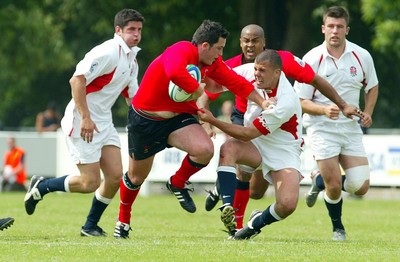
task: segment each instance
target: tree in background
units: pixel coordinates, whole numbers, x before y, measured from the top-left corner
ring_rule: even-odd
[[[52,15],[48,15],[42,8],[29,1],[21,1],[22,5],[7,4],[2,2],[0,5],[0,31],[2,35],[0,43],[0,97],[1,101],[0,110],[0,121],[5,125],[24,125],[24,118],[30,117],[34,120],[36,113],[32,112],[30,105],[40,102],[46,92],[51,92],[52,86],[37,86],[33,83],[42,75],[46,75],[50,72],[54,74],[70,68],[73,64],[72,54],[66,47],[63,34],[63,25],[58,23],[57,18]],[[48,101],[44,101],[41,107],[45,107]]]
[[[380,96],[374,116],[374,127],[400,127],[400,123],[394,120],[400,111],[400,104],[395,100],[400,94],[397,85],[399,81],[399,22],[398,17],[400,6],[397,1],[385,0],[364,0],[346,1],[324,0],[319,1],[307,0],[233,0],[229,1],[195,0],[190,1],[180,0],[127,0],[123,1],[95,0],[1,0],[0,5],[0,30],[3,36],[0,45],[0,123],[14,129],[34,126],[35,115],[45,107],[49,101],[53,100],[59,103],[60,108],[64,108],[71,97],[68,81],[74,70],[74,66],[91,47],[110,38],[109,32],[115,11],[124,8],[138,9],[146,18],[145,27],[141,44],[142,51],[138,55],[141,76],[148,64],[170,44],[180,40],[191,40],[194,29],[205,19],[209,19],[222,22],[230,32],[224,52],[224,58],[228,58],[240,52],[239,37],[241,28],[250,23],[260,24],[265,30],[268,47],[275,49],[286,49],[301,57],[310,48],[321,42],[323,36],[317,32],[321,25],[321,12],[325,7],[333,5],[344,5],[349,9],[351,17],[351,40],[367,48],[374,58],[380,83]],[[114,123],[118,126],[126,126],[126,109],[121,98],[114,107],[115,118]],[[222,101],[217,101],[214,108],[219,108]],[[232,97],[228,94],[220,99]]]
[[[372,33],[372,46],[375,53],[375,64],[380,82],[380,93],[378,101],[376,113],[374,113],[374,121],[379,122],[378,126],[387,128],[389,127],[396,128],[400,127],[398,116],[400,112],[400,106],[397,100],[400,96],[400,90],[398,86],[400,82],[400,51],[400,2],[391,0],[361,0],[362,19],[370,26]]]

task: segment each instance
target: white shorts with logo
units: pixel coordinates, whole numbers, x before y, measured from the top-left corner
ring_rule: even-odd
[[[67,136],[66,141],[68,149],[73,160],[77,164],[87,164],[99,162],[101,157],[102,149],[104,146],[111,145],[116,147],[121,148],[121,144],[118,133],[115,128],[115,127],[111,125],[108,128],[101,130],[100,134],[94,131],[93,141],[89,143],[85,141],[80,137],[73,137]]]
[[[366,154],[362,140],[363,134],[359,125],[355,120],[347,123],[336,123],[320,122],[312,124],[306,129],[308,138],[315,160],[321,160],[331,158],[340,155],[357,156],[366,157]]]
[[[246,172],[251,173],[257,170],[262,170],[264,178],[267,181],[271,184],[274,184],[270,175],[270,171],[276,171],[287,168],[292,168],[298,170],[299,174],[299,180],[300,182],[301,175],[300,171],[301,163],[300,155],[302,151],[301,147],[296,145],[284,145],[278,144],[268,143],[264,140],[255,138],[257,139],[250,140],[257,148],[262,158],[262,164],[257,168],[252,168],[248,166],[243,165],[239,165],[240,169]]]

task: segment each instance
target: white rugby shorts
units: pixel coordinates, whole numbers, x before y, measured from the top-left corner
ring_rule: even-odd
[[[282,145],[278,144],[268,143],[264,140],[255,138],[257,139],[250,140],[257,148],[262,158],[262,163],[259,167],[255,169],[248,166],[240,165],[239,166],[240,169],[246,172],[252,173],[256,170],[262,170],[264,178],[267,181],[271,184],[274,184],[270,175],[270,171],[276,171],[287,168],[292,168],[298,170],[299,174],[299,178],[301,176],[300,172],[301,162],[300,155],[302,151],[300,147],[296,145]]]
[[[359,125],[355,120],[347,123],[335,123],[321,122],[313,124],[306,129],[308,140],[315,158],[315,160],[321,160],[331,158],[340,155],[367,157],[362,140],[363,134]]]
[[[121,148],[121,144],[118,133],[114,127],[115,126],[110,126],[99,133],[94,131],[93,141],[89,143],[85,141],[80,137],[71,137],[67,136],[66,141],[68,149],[73,160],[77,164],[86,164],[95,163],[100,161],[102,149],[104,146],[111,145]]]

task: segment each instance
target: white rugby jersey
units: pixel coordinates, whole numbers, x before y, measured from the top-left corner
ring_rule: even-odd
[[[349,104],[359,107],[360,91],[362,88],[366,93],[373,87],[378,85],[378,81],[372,57],[368,51],[347,40],[345,50],[341,57],[338,60],[329,54],[325,42],[309,51],[303,58],[304,61],[311,65],[314,71],[330,83],[341,97]],[[333,103],[312,86],[304,83],[295,82],[294,87],[300,98],[312,100],[315,103],[328,105]],[[340,123],[353,121],[345,116],[340,112],[338,120],[333,120],[323,115],[316,115],[304,114],[303,118],[305,127],[309,124],[322,121]]]
[[[283,72],[281,74],[278,87],[272,90],[272,93],[267,93],[265,90],[257,88],[255,84],[254,73],[254,63],[250,63],[234,68],[236,72],[244,77],[254,85],[257,92],[265,98],[271,97],[275,97],[277,101],[276,105],[269,109],[263,111],[261,107],[255,103],[249,100],[244,118],[244,126],[249,126],[252,122],[263,135],[254,139],[260,139],[270,143],[286,145],[296,145],[301,146],[303,141],[302,138],[302,112],[299,98],[295,91]]]
[[[120,94],[126,97],[132,98],[135,94],[138,88],[138,83],[137,79],[138,73],[138,65],[136,57],[141,48],[137,47],[129,48],[120,36],[114,33],[114,38],[106,41],[90,50],[81,61],[77,65],[73,76],[83,75],[86,79],[86,99],[92,119],[101,133],[101,130],[113,125],[111,109]],[[69,136],[80,137],[80,130],[81,116],[72,98],[66,108],[64,116],[61,123],[63,131]]]

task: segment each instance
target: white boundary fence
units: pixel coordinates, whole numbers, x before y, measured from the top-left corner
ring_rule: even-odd
[[[36,175],[41,175],[48,177],[61,176],[67,174],[78,174],[78,170],[70,157],[66,147],[64,134],[60,131],[47,133],[25,132],[10,132],[2,131],[0,134],[0,154],[3,155],[7,147],[6,142],[7,137],[14,136],[17,141],[17,145],[23,147],[26,152],[26,163],[29,176]],[[364,135],[364,143],[369,159],[371,170],[371,186],[400,187],[400,135]],[[186,153],[174,148],[170,148],[158,153],[155,158],[153,167],[149,176],[146,182],[165,182],[179,167],[181,161]],[[214,157],[208,166],[196,174],[191,179],[192,182],[200,182],[213,183],[216,179],[216,169],[218,162],[219,148],[224,140],[224,135],[220,134],[214,139],[215,153]],[[316,165],[307,142],[307,137],[305,137],[306,146],[302,156],[302,173],[304,178],[301,184],[310,184],[309,172],[316,167]],[[119,132],[122,145],[122,156],[125,172],[128,167],[127,136],[125,132]],[[147,186],[142,187],[142,193],[147,194]]]

